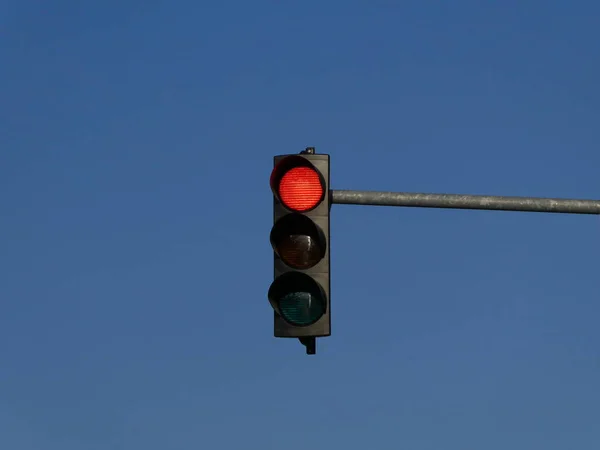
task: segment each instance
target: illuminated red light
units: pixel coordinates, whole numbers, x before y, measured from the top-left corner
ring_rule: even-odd
[[[312,168],[302,166],[300,167],[295,167],[291,169],[283,175],[279,183],[279,196],[283,204],[289,209],[300,212],[310,210],[319,204],[323,200],[324,189],[318,172]]]

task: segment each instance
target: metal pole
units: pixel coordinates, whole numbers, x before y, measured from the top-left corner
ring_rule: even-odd
[[[447,194],[435,194],[342,190],[331,190],[331,202],[335,204],[341,204],[414,207],[487,210],[579,214],[600,214],[600,200],[559,199],[549,198],[519,197]]]

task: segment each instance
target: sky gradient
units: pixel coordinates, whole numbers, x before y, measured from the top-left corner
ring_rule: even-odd
[[[296,2],[246,1],[213,2],[136,0],[103,2],[0,0],[0,393],[0,448],[10,450],[342,449],[347,450],[597,450],[600,446],[600,297],[598,293],[599,217],[591,216],[340,206],[332,207],[332,337],[318,341],[318,355],[307,357],[298,341],[273,338],[272,311],[265,295],[272,280],[273,258],[268,238],[272,222],[272,198],[268,183],[274,155],[298,152],[308,145],[331,155],[332,188],[600,199],[600,2],[507,0],[501,2],[347,1]]]

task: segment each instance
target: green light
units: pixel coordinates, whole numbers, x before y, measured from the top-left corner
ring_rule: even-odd
[[[292,292],[285,295],[280,299],[279,304],[280,313],[285,320],[294,325],[299,326],[307,326],[313,324],[322,317],[325,312],[325,307],[322,298],[314,295],[308,292]]]
[[[274,281],[269,289],[268,297],[271,304],[275,310],[288,324],[298,327],[306,327],[314,324],[326,314],[327,310],[327,299],[326,294],[320,284],[314,279],[308,275],[300,272],[286,272],[280,276]]]

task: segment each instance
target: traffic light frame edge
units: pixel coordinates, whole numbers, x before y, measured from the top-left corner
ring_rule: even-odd
[[[274,309],[274,336],[282,338],[298,338],[325,337],[331,335],[331,319],[330,236],[330,156],[325,154],[294,154],[292,155],[279,155],[274,157],[273,171],[287,158],[292,158],[290,167],[294,167],[294,160],[300,165],[304,162],[297,158],[302,158],[318,171],[322,178],[324,193],[322,200],[315,208],[304,212],[295,212],[287,208],[279,198],[276,191],[278,186],[273,186],[273,228],[283,218],[291,214],[301,215],[311,220],[321,231],[324,238],[325,249],[323,258],[312,267],[305,269],[296,269],[286,265],[274,247],[274,279],[268,292],[271,294],[273,287],[283,274],[295,272],[305,274],[318,284],[322,291],[324,306],[324,314],[315,322],[305,326],[294,325],[286,320],[278,311],[271,297],[269,299]]]

